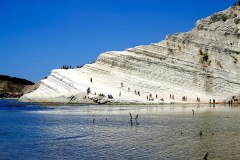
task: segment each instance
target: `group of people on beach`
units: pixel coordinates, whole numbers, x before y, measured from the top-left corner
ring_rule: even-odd
[[[210,98],[209,100],[209,104],[213,103],[214,105],[216,103],[214,98],[212,102]]]
[[[238,103],[240,102],[240,97],[237,98],[236,96],[232,96],[231,99],[227,100],[224,101],[224,104],[226,104],[226,103],[230,105],[231,105],[235,102],[239,102]]]
[[[147,95],[147,101],[154,101],[153,95],[150,93],[151,94]],[[158,98],[158,94],[155,95],[156,101]],[[160,101],[164,101],[164,98],[160,98]]]
[[[87,94],[88,96],[91,92],[91,90],[89,86],[87,89]],[[114,99],[112,95],[110,93],[108,96],[108,99]],[[105,97],[106,97],[105,94],[101,93],[99,93],[98,96]],[[92,76],[90,79],[90,83],[93,83],[93,79]],[[95,95],[97,95],[96,91],[94,94]],[[85,95],[85,97],[86,97],[86,96]],[[85,99],[85,98],[84,97],[84,99]]]
[[[141,96],[140,91],[134,90],[134,94],[140,96]],[[121,87],[124,87],[123,82],[121,82]],[[130,87],[128,87],[128,92],[131,92]]]
[[[151,94],[147,95],[146,99],[147,97],[147,101],[154,101],[153,95],[150,93]],[[141,95],[140,91],[134,90],[134,94],[140,96],[141,96]],[[124,87],[124,85],[122,81],[121,83],[121,87]],[[128,87],[128,92],[131,92],[130,87]],[[164,101],[164,98],[160,98],[160,101]],[[155,97],[156,97],[157,100],[158,98],[158,94],[157,93]],[[119,98],[121,95],[121,91],[119,94]],[[173,98],[174,100],[174,96],[173,94]]]
[[[146,98],[147,98],[147,101],[154,101],[154,97],[151,92]],[[209,99],[209,104],[213,104],[211,103],[215,104],[216,103],[215,99]],[[140,91],[134,90],[134,94],[140,96],[141,96]],[[87,89],[87,94],[88,96],[91,92],[91,90],[89,86]],[[175,99],[174,94],[170,94],[170,99],[174,100]],[[182,96],[182,101],[187,101],[187,96]],[[113,99],[113,97],[110,93],[107,97],[109,99]],[[196,102],[200,102],[200,98],[198,97],[197,96]],[[72,66],[68,66],[64,65],[63,68],[69,68]],[[122,95],[122,91],[119,92],[119,97],[123,96]],[[93,79],[91,76],[90,81],[90,83],[93,83]],[[232,99],[227,103],[231,104],[233,103]],[[124,85],[123,82],[121,82],[121,86],[123,89]],[[156,101],[158,98],[158,94],[156,94],[155,97]],[[128,87],[128,92],[131,92],[130,87]],[[163,101],[164,101],[164,98],[161,98],[158,100]],[[104,96],[105,98],[105,95],[103,94],[99,94],[99,96]],[[96,91],[95,94],[93,95],[96,95]]]
[[[233,99],[226,101],[224,101],[224,104],[228,103],[229,105],[232,104],[233,104]]]

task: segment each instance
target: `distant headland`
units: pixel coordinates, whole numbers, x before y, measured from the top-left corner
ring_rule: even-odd
[[[8,76],[9,75],[0,75],[0,98],[18,98],[23,95],[24,91],[29,87],[34,84],[34,83],[28,80],[20,78]]]

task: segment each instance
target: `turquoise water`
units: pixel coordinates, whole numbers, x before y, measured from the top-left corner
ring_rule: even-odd
[[[15,101],[8,100],[0,100],[0,159],[66,159],[164,159],[184,159],[202,159],[207,152],[209,153],[209,159],[240,159],[240,107],[236,106],[230,106],[216,105],[215,107],[206,105],[180,105],[136,106],[109,106],[105,105],[59,106],[48,106],[26,103],[19,103]],[[134,118],[138,113],[138,126],[134,119],[131,127],[129,112],[131,112]],[[199,135],[199,131],[203,131],[203,136]],[[192,113],[192,108],[194,111],[194,117]],[[95,123],[92,122],[95,118]]]

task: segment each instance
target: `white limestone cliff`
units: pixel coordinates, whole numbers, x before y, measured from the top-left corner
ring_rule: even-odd
[[[221,102],[233,96],[239,96],[240,92],[240,16],[239,5],[214,14],[204,19],[197,21],[196,27],[186,33],[177,33],[166,37],[166,39],[160,42],[144,46],[139,46],[122,51],[112,51],[100,54],[96,62],[92,64],[85,65],[81,68],[71,69],[57,69],[52,71],[51,75],[45,79],[41,80],[36,89],[23,95],[19,100],[26,102],[52,102],[75,103],[90,103],[94,100],[100,103],[110,101],[114,103],[160,103],[160,98],[164,98],[164,102],[182,102],[182,96],[187,96],[189,102],[195,102],[197,97],[201,98],[201,102],[208,102],[209,99],[216,99],[216,101]],[[97,95],[99,94],[112,95],[114,99],[103,98],[100,102],[98,96],[94,95],[95,91]],[[152,93],[154,101],[147,101],[148,95]],[[87,87],[91,88],[91,93],[87,96]],[[169,98],[169,94],[174,94],[174,100]],[[140,96],[134,93],[135,90],[140,92]],[[93,83],[89,82],[92,77]],[[120,86],[123,82],[123,87]],[[156,93],[158,96],[156,100]]]

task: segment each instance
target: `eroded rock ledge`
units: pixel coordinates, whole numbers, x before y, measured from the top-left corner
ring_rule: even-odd
[[[217,102],[222,102],[234,96],[239,96],[240,88],[240,17],[239,5],[214,14],[204,19],[197,21],[196,27],[186,33],[177,33],[173,35],[168,35],[164,41],[144,46],[139,46],[122,51],[112,51],[100,54],[95,63],[86,65],[81,68],[71,69],[61,69],[53,70],[50,76],[41,81],[37,89],[22,96],[19,101],[44,102],[85,103],[94,100],[100,94],[107,96],[103,99],[112,103],[123,103],[127,102],[138,103],[148,103],[148,99],[152,95],[153,102],[162,103],[161,98],[166,102],[183,102],[181,97],[186,96],[189,102],[195,102],[197,97],[201,98],[201,102],[208,102],[209,99],[216,99]],[[175,95],[174,100],[169,98],[170,93]],[[90,86],[91,93],[87,94],[87,90]],[[114,97],[109,100],[108,95]],[[139,90],[140,94],[136,94]],[[92,77],[92,82],[89,81]]]

